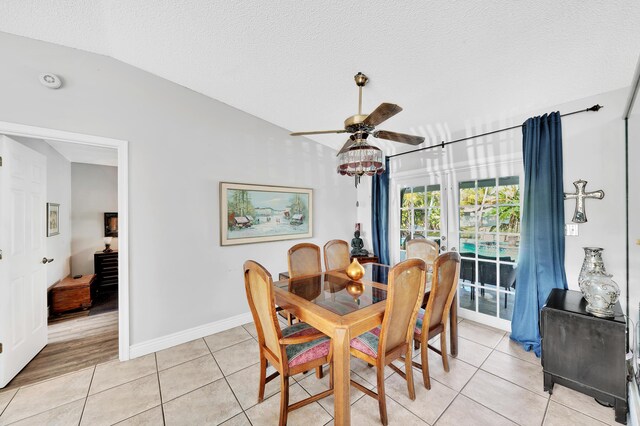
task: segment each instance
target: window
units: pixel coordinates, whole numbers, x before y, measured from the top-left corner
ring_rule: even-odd
[[[441,194],[440,185],[427,185],[425,186],[404,187],[400,191],[400,260],[406,260],[406,241],[411,238],[422,237],[431,239],[439,243],[441,232]]]

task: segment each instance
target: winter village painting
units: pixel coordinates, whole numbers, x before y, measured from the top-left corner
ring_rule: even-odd
[[[221,245],[230,245],[303,238],[312,236],[312,189],[242,184],[221,182],[220,186],[221,202]]]

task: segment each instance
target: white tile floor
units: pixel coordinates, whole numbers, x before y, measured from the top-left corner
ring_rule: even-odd
[[[0,392],[0,425],[218,425],[277,425],[279,410],[279,385],[277,380],[267,385],[265,402],[257,405],[258,371],[258,348],[253,323],[123,363],[113,361],[14,390]],[[416,401],[408,399],[404,380],[390,369],[385,370],[389,425],[590,425],[615,424],[613,409],[602,407],[591,398],[557,385],[551,397],[543,391],[542,369],[539,360],[510,341],[506,333],[465,320],[459,323],[460,338],[458,359],[450,358],[451,372],[444,372],[440,357],[430,352],[430,369],[432,389],[428,391],[423,387],[420,372],[415,369]],[[310,426],[333,425],[333,396],[290,413],[288,424]],[[352,387],[352,425],[379,424],[377,402]],[[319,381],[311,371],[307,376],[298,375],[291,382],[290,399],[294,402],[328,388],[328,377]],[[375,369],[353,358],[352,377],[371,389],[375,383]]]

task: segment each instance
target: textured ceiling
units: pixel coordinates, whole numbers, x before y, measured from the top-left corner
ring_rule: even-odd
[[[0,0],[0,31],[16,34],[107,55],[202,93],[292,131],[342,128],[343,119],[357,111],[357,92],[352,76],[360,70],[371,77],[364,94],[364,108],[367,113],[383,101],[400,104],[405,110],[382,125],[386,130],[423,134],[431,144],[449,136],[451,132],[467,130],[528,112],[624,87],[630,84],[640,47],[640,2],[628,0],[452,1],[281,1],[277,2],[188,0]],[[345,135],[323,135],[313,139],[335,148],[345,143]],[[381,144],[389,154],[394,151],[390,144]]]

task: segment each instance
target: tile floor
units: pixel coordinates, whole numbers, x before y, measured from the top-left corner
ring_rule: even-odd
[[[279,384],[276,380],[266,387],[266,401],[256,405],[259,372],[255,326],[248,324],[230,330],[126,362],[112,361],[52,379],[16,389],[0,392],[0,425],[218,425],[277,425],[279,411]],[[424,389],[419,371],[413,370],[416,381],[416,400],[407,398],[405,381],[389,368],[385,371],[389,425],[592,425],[615,424],[613,410],[599,405],[591,398],[557,385],[551,397],[542,391],[542,370],[538,359],[513,344],[504,332],[464,320],[459,323],[460,337],[459,356],[451,361],[451,372],[445,373],[438,355],[430,353],[431,390]],[[333,425],[333,398],[329,397],[291,413],[288,424],[310,426]],[[379,425],[377,402],[352,387],[352,425]],[[291,382],[290,398],[293,402],[328,388],[328,377],[318,381],[312,371],[306,375],[297,375]],[[371,389],[375,383],[375,369],[353,358],[352,377]]]

